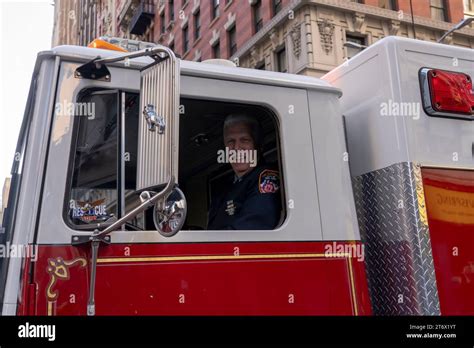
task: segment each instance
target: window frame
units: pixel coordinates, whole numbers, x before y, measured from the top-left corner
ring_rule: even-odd
[[[188,52],[190,48],[189,35],[189,25],[187,25],[182,28],[182,43],[183,55],[184,55]]]
[[[170,23],[175,21],[175,17],[174,0],[168,0],[168,13],[169,21]]]
[[[433,4],[433,0],[430,0],[430,5],[429,3],[430,9],[430,13],[431,19],[436,20],[447,22],[449,21],[449,15],[448,11],[447,2],[446,0],[439,0],[442,4],[440,8],[438,5]],[[439,19],[434,17],[433,14],[433,10],[438,11],[442,11],[443,15],[443,19]]]
[[[220,15],[220,0],[210,0],[211,2],[210,11],[211,9],[211,21],[219,17]]]
[[[272,10],[272,17],[276,16],[282,9],[283,6],[282,2],[284,1],[280,0],[272,0],[271,6]]]
[[[236,25],[233,25],[227,32],[228,45],[228,49],[229,57],[230,57],[237,52],[238,48],[237,44],[237,40]],[[234,44],[232,44],[232,38],[234,38]]]
[[[200,9],[199,9],[193,14],[193,18],[194,36],[194,41],[197,41],[201,36],[201,26]]]
[[[160,13],[160,34],[165,34],[166,32],[166,24],[165,15],[164,11],[161,15]]]
[[[117,201],[117,219],[127,211],[120,212],[119,204],[124,204],[121,199],[124,198],[123,186],[124,177],[120,174],[124,172],[123,161],[119,160],[121,152],[125,147],[122,136],[122,130],[121,117],[123,105],[122,98],[125,93],[134,94],[140,94],[136,91],[126,91],[122,89],[95,88],[90,86],[80,90],[76,96],[76,102],[83,102],[84,98],[93,94],[115,94],[117,98],[117,156],[116,179]],[[77,232],[83,232],[87,233],[96,229],[103,230],[112,223],[100,223],[100,227],[95,223],[80,225],[75,224],[70,217],[69,205],[71,197],[73,178],[76,161],[76,150],[78,142],[81,118],[77,117],[73,120],[71,140],[69,151],[69,157],[67,161],[67,176],[62,214],[63,220],[69,228]],[[275,231],[283,225],[288,217],[288,210],[285,204],[287,195],[286,189],[284,183],[284,177],[283,162],[281,150],[282,143],[281,139],[282,135],[280,121],[280,117],[276,110],[270,105],[263,103],[248,103],[236,100],[230,101],[226,100],[222,100],[217,102],[264,109],[265,111],[272,119],[275,135],[278,170],[280,174],[280,191],[282,206],[282,215],[279,223],[274,229],[265,231]],[[199,101],[212,101],[215,99],[209,98],[200,98],[180,95],[180,99]],[[214,230],[202,230],[213,234]],[[134,232],[148,232],[146,230]],[[235,230],[244,232],[246,230]]]
[[[262,0],[256,0],[256,1],[252,6],[252,12],[253,26],[254,34],[260,31],[263,27],[262,5]]]
[[[233,100],[217,100],[210,98],[193,97],[182,95],[180,97],[180,104],[186,104],[182,100],[197,102],[201,101],[208,102],[214,102],[231,105],[232,104],[236,107],[253,108],[257,109],[258,108],[263,109],[267,115],[272,121],[273,128],[275,132],[276,154],[278,171],[280,175],[280,189],[279,196],[280,194],[282,214],[280,216],[280,220],[277,226],[274,229],[264,230],[270,233],[281,227],[287,219],[288,209],[285,204],[287,195],[287,192],[284,183],[285,174],[283,168],[282,151],[281,153],[282,142],[281,140],[282,134],[279,115],[275,109],[269,105],[264,103],[245,103],[241,101]],[[210,181],[208,177],[206,191],[208,196],[207,199],[210,200]],[[212,230],[204,229],[203,232],[213,233],[217,230]],[[218,180],[221,176],[226,174],[222,173],[217,177],[213,178],[213,180]],[[254,230],[233,230],[242,232],[249,231],[256,231]],[[210,207],[210,202],[208,202],[208,212]],[[181,146],[180,148],[179,159],[181,155]],[[192,230],[184,230],[181,231],[194,231]]]
[[[464,12],[465,13],[473,12],[474,10],[474,3],[470,0],[463,0],[463,4]]]
[[[288,73],[288,60],[286,46],[283,45],[283,46],[278,49],[275,51],[275,55],[276,71],[279,72],[284,73]],[[285,69],[283,70],[281,66],[281,61],[280,57],[281,57],[284,52],[285,64]]]
[[[349,32],[345,32],[344,35],[345,41],[343,42],[355,42],[353,41],[348,40],[348,38],[354,40],[360,40],[362,45],[367,46],[368,37],[364,35],[362,35],[355,33]],[[353,57],[364,50],[365,49],[361,49],[360,51],[353,55],[349,57],[349,47],[343,47],[345,48],[346,56],[347,59],[352,59],[352,57]],[[361,44],[358,42],[357,42],[357,43]]]
[[[135,243],[178,243],[183,245],[191,243],[224,243],[247,242],[253,243],[272,242],[324,241],[323,224],[318,197],[318,185],[315,179],[315,159],[312,147],[313,141],[310,129],[310,107],[308,103],[308,94],[313,90],[300,86],[288,86],[278,83],[274,85],[258,78],[248,76],[243,79],[220,79],[210,76],[206,73],[195,75],[182,70],[180,97],[241,103],[266,107],[273,111],[278,118],[278,136],[280,143],[282,174],[282,184],[287,199],[296,200],[295,210],[287,207],[286,219],[277,229],[270,231],[254,230],[240,231],[200,231],[184,230],[172,237],[164,237],[148,226],[146,230],[134,231],[117,230],[111,233],[112,244]],[[66,184],[70,174],[67,170],[51,173],[52,168],[60,164],[67,168],[72,142],[73,119],[66,120],[68,127],[63,130],[63,124],[54,119],[52,128],[59,127],[61,139],[67,146],[51,146],[47,165],[48,169],[45,180],[45,189],[53,199],[50,204],[46,204],[43,197],[44,213],[49,219],[40,219],[38,227],[38,239],[39,243],[60,244],[70,244],[72,236],[79,234],[90,235],[91,231],[80,230],[66,225],[62,216],[66,192]],[[58,87],[60,91],[55,100],[75,101],[80,89],[98,87],[103,90],[111,88],[110,83],[76,78],[66,73],[70,67],[75,68],[79,65],[73,62],[62,62],[63,71],[58,82]],[[140,93],[139,72],[134,69],[111,67],[112,73],[116,75],[113,86],[123,92]],[[288,103],[299,105],[297,119],[288,114]],[[284,136],[289,132],[302,132],[306,135],[292,140]],[[295,176],[308,183],[304,186],[295,181]],[[47,140],[52,144],[55,140],[51,138]],[[281,97],[275,98],[277,92]]]
[[[214,59],[220,59],[221,57],[221,52],[220,41],[218,40],[212,47],[212,54]],[[215,53],[217,52],[218,54]]]
[[[394,11],[398,11],[398,0],[379,0],[379,7],[382,7],[381,1],[384,1],[389,6],[384,8],[385,9]]]
[[[116,170],[117,174],[116,178],[117,200],[117,218],[126,213],[122,211],[120,206],[126,203],[121,201],[124,197],[123,189],[125,184],[123,174],[125,170],[124,160],[120,156],[122,150],[125,149],[123,127],[121,123],[122,106],[122,95],[129,94],[139,94],[139,92],[131,90],[127,90],[119,88],[106,88],[89,86],[82,89],[77,93],[75,101],[82,102],[83,98],[93,93],[102,94],[116,94],[117,98],[117,150]],[[113,222],[108,223],[102,222],[99,228],[96,223],[80,225],[76,225],[71,219],[69,212],[69,207],[70,203],[76,154],[77,143],[79,135],[79,127],[80,117],[75,117],[72,124],[72,128],[71,143],[69,149],[69,157],[67,161],[67,175],[62,214],[62,218],[65,224],[70,228],[78,232],[89,232],[95,229],[104,229]]]
[[[160,237],[155,231],[141,231],[134,235],[134,241],[168,243],[224,243],[247,242],[251,243],[268,242],[323,241],[322,218],[320,214],[320,204],[318,198],[318,185],[314,179],[315,161],[312,146],[312,135],[310,129],[310,110],[307,100],[309,91],[304,88],[285,86],[269,86],[264,83],[256,83],[248,80],[239,81],[198,76],[182,75],[180,98],[195,99],[252,105],[263,107],[272,112],[276,117],[276,135],[278,143],[281,186],[285,196],[286,212],[284,219],[275,230],[182,230],[174,236],[169,238]],[[306,144],[303,149],[284,137],[286,133],[292,131],[293,127],[308,133],[308,137],[300,138],[301,144]],[[295,153],[298,153],[298,164],[302,159],[305,164],[299,180],[309,181],[305,187],[288,178],[295,175],[294,170],[296,163]],[[287,115],[288,110],[287,106],[290,101],[301,105],[300,114],[296,121]],[[129,231],[123,232],[119,231],[112,234],[112,240],[118,243],[128,243],[131,237]],[[288,199],[297,200],[299,209],[292,209],[288,207]],[[275,99],[275,92],[282,93],[282,98]],[[308,208],[313,212],[309,215],[304,213]],[[204,85],[206,88],[197,88]]]

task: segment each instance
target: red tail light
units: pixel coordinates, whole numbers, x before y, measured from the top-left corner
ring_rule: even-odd
[[[433,116],[449,116],[467,118],[473,119],[474,113],[474,94],[472,88],[472,80],[469,75],[463,73],[424,68],[420,70],[420,81],[422,89],[423,105],[426,113]]]

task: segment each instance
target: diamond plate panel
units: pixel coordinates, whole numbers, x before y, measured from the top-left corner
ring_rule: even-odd
[[[411,163],[401,163],[353,178],[354,193],[361,238],[365,244],[366,268],[374,315],[440,315],[440,310],[428,226],[426,222],[423,189],[419,167]]]

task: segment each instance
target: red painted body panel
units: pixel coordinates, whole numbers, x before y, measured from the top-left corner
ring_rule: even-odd
[[[291,243],[223,243],[102,245],[99,252],[96,291],[96,311],[99,315],[371,315],[364,263],[346,255],[331,257],[324,255],[326,242],[295,242]],[[89,247],[55,246],[39,246],[38,260],[34,265],[34,282],[37,286],[36,315],[85,315],[88,290],[89,262]]]
[[[474,315],[474,171],[465,170],[433,169],[424,168],[422,172],[430,233],[441,311],[442,315]]]

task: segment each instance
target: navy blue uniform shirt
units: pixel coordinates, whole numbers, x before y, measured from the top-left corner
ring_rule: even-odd
[[[266,166],[260,166],[251,170],[250,172],[239,178],[235,176],[233,180],[227,184],[228,190],[221,192],[212,199],[209,212],[208,227],[209,230],[224,230],[228,229],[237,230],[265,230],[274,229],[280,220],[281,208],[280,180],[278,171],[273,170]]]

